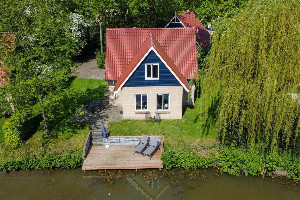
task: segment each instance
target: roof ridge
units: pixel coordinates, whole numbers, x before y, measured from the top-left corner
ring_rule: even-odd
[[[189,27],[183,28],[185,29],[178,27],[180,28],[176,27],[178,28],[174,27],[176,28],[106,28],[106,30],[175,30],[173,29],[182,30],[186,29],[188,30],[192,30],[196,28],[194,27]]]

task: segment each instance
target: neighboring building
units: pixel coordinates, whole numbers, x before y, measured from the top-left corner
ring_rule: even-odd
[[[209,46],[211,39],[210,34],[203,25],[196,17],[194,13],[191,11],[184,11],[184,12],[178,15],[175,12],[175,15],[171,20],[166,26],[166,28],[185,28],[194,27],[196,30],[196,41],[198,45],[200,44],[204,47],[205,47]]]
[[[115,85],[115,104],[123,109],[123,119],[145,119],[145,114],[150,114],[153,118],[156,114],[160,114],[161,119],[181,119],[183,107],[188,104],[189,90],[189,86],[188,81],[194,77],[198,70],[197,59],[197,53],[195,39],[195,28],[189,28],[184,29],[180,28],[171,29],[165,28],[131,28],[106,29],[106,49],[105,72],[105,78],[111,85]]]
[[[13,34],[9,33],[0,33],[0,87],[4,85],[8,80],[8,78],[4,76],[9,72],[3,70],[4,62],[4,56],[6,56],[6,53],[13,50],[14,48],[15,41],[15,37]]]

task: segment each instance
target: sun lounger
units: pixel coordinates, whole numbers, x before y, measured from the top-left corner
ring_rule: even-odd
[[[142,135],[142,136],[141,140],[135,148],[134,151],[134,153],[142,153],[146,148],[148,144],[149,138],[147,135]]]
[[[145,155],[149,156],[151,160],[152,157],[159,148],[161,144],[161,142],[159,140],[155,139],[150,139],[150,141],[149,145],[146,150],[144,150],[142,154]]]

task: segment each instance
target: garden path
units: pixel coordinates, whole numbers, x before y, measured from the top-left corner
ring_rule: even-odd
[[[84,114],[79,116],[75,116],[75,120],[80,121],[84,121],[92,123],[90,129],[93,130],[97,129],[101,129],[103,124],[107,127],[109,121],[122,121],[122,115],[119,108],[112,105],[111,100],[109,100],[113,98],[113,87],[108,87],[103,99],[101,102],[90,102],[89,104],[85,105],[82,111],[84,111]],[[94,79],[98,79],[105,80],[105,70],[97,68],[96,59],[91,59],[86,62],[80,64],[76,70],[76,74],[79,78]]]
[[[104,80],[105,78],[105,69],[99,69],[97,66],[96,59],[90,59],[92,60],[88,60],[88,61],[78,65],[78,67],[76,70],[76,74],[79,78],[96,79],[100,79]]]

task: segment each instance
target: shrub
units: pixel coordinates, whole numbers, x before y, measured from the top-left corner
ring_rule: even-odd
[[[162,158],[163,164],[165,169],[178,168],[190,169],[203,168],[211,168],[209,167],[217,168],[220,172],[224,172],[228,173],[232,175],[238,175],[242,174],[255,176],[264,175],[268,176],[273,177],[273,172],[277,170],[287,171],[287,177],[295,181],[300,181],[300,162],[299,155],[295,155],[290,152],[285,152],[282,154],[274,153],[265,155],[265,154],[257,151],[246,149],[237,148],[232,146],[233,147],[221,147],[216,155],[210,154],[210,157],[204,157],[197,153],[185,152],[166,151],[162,154]]]
[[[96,59],[97,65],[100,69],[104,69],[105,67],[105,52],[101,53],[99,50],[96,55]]]
[[[3,128],[4,136],[4,140],[6,145],[13,149],[18,147],[22,142],[22,141],[30,136],[37,128],[38,127],[41,120],[41,116],[39,115],[34,115],[31,110],[26,110],[28,111],[22,111],[14,113],[4,124]]]
[[[25,155],[24,157],[17,159],[7,158],[3,158],[1,159],[0,168],[1,171],[9,171],[22,170],[43,169],[63,168],[67,169],[80,167],[82,164],[82,151],[78,149],[79,150],[69,150],[65,152],[62,154],[50,153],[46,153],[37,157],[38,156],[31,156]]]

